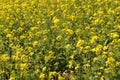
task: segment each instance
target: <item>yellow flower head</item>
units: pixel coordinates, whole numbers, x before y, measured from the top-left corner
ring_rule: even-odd
[[[62,36],[60,35],[55,38],[59,41],[62,39]]]
[[[114,32],[110,34],[110,37],[114,39],[119,38],[119,34],[116,32]]]
[[[80,41],[79,39],[76,45],[76,47],[79,47],[85,44],[85,41],[80,39]]]
[[[28,64],[24,63],[21,63],[20,66],[20,70],[24,70],[28,69]]]
[[[41,73],[39,77],[40,79],[44,79],[45,78],[45,74],[43,73]]]
[[[70,29],[66,29],[66,34],[69,35],[73,35],[74,31]]]
[[[58,78],[58,80],[65,80],[65,78],[63,76],[59,75]]]
[[[53,18],[53,23],[56,24],[58,24],[60,21],[61,20],[56,17]]]
[[[78,64],[75,66],[75,70],[78,70],[80,68],[80,64]]]
[[[117,67],[120,67],[120,61],[117,61],[116,64]]]
[[[54,75],[55,77],[57,74],[57,72],[55,71],[51,72],[49,72],[49,78],[52,79]]]
[[[69,44],[68,44],[64,47],[67,49],[68,49],[72,46]]]
[[[99,37],[97,36],[92,36],[91,40],[90,41],[91,44],[95,44],[94,43],[99,40]]]
[[[10,77],[9,80],[15,80],[15,78],[14,77]]]
[[[80,35],[81,30],[80,29],[76,29],[75,32],[76,35]]]
[[[99,60],[97,59],[99,58],[95,57],[93,58],[93,62],[95,62]]]
[[[108,46],[103,46],[103,50],[107,50],[108,48]]]
[[[33,46],[35,46],[39,44],[39,42],[38,41],[34,41],[33,44]]]
[[[42,72],[45,72],[47,68],[45,67],[43,67],[42,70]]]
[[[6,37],[8,38],[12,38],[14,36],[11,34],[7,34]]]
[[[26,36],[25,35],[21,35],[20,38],[22,40],[26,38]]]
[[[112,57],[108,57],[106,62],[106,66],[113,66],[113,64],[115,61],[116,60]]]
[[[8,54],[4,54],[0,56],[0,60],[3,61],[7,61],[11,58],[10,57]]]

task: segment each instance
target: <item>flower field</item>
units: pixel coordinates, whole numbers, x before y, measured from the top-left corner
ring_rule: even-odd
[[[120,0],[0,0],[0,80],[120,80]]]

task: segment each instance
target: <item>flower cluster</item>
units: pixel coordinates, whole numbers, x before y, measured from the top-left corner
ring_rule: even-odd
[[[120,80],[120,71],[120,0],[0,0],[0,80]]]

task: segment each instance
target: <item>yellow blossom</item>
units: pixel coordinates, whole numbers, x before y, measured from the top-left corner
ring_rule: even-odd
[[[69,35],[73,35],[74,32],[72,32],[74,31],[70,29],[66,29],[66,34]]]
[[[45,74],[43,73],[41,73],[39,77],[40,79],[44,79],[45,78]]]
[[[11,34],[7,34],[6,37],[8,38],[12,38],[14,36]]]
[[[10,57],[8,54],[4,54],[0,56],[0,60],[3,61],[7,61],[11,58]]]
[[[80,35],[81,30],[80,29],[76,29],[75,31],[76,35]]]
[[[42,72],[45,72],[47,68],[45,67],[43,67],[42,70]]]
[[[21,35],[20,38],[22,40],[26,38],[26,36],[25,35]]]
[[[59,75],[58,78],[58,80],[65,80],[65,78],[63,76]]]
[[[24,63],[21,63],[20,66],[20,70],[27,70],[28,68],[28,64]]]
[[[55,38],[59,41],[62,39],[62,36],[60,35]]]
[[[116,65],[116,66],[120,67],[120,61],[118,62],[117,60]]]
[[[98,42],[99,38],[98,36],[92,36],[91,40],[90,41],[91,45],[92,44],[96,43],[97,40]]]
[[[99,58],[95,57],[93,58],[93,62],[95,62],[99,60],[97,59]]]
[[[102,55],[102,58],[105,59],[108,57],[106,55]]]
[[[67,49],[68,49],[72,46],[69,44],[68,44],[64,47]]]
[[[115,61],[116,60],[112,57],[108,57],[106,62],[106,66],[113,66],[113,64]]]
[[[57,72],[55,71],[51,72],[49,72],[49,78],[52,79],[54,75],[55,77],[57,74]]]
[[[83,40],[78,40],[77,45],[76,43],[76,47],[80,47],[80,46],[85,44],[85,41]]]
[[[80,64],[78,64],[75,66],[75,70],[78,70],[80,68]]]
[[[102,77],[101,75],[100,80],[105,80],[103,75]]]
[[[111,32],[110,37],[114,39],[119,38],[119,34],[116,32],[113,33],[112,34]]]
[[[61,20],[56,17],[53,18],[53,23],[58,24],[60,21]]]
[[[33,46],[35,46],[39,44],[39,42],[38,41],[34,41],[33,44]]]
[[[9,80],[15,80],[15,78],[14,77],[10,77]]]
[[[107,50],[108,48],[108,46],[103,46],[103,50]]]

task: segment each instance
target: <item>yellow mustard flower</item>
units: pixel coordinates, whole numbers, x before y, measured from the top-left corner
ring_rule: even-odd
[[[49,78],[52,79],[54,75],[55,77],[57,74],[57,72],[55,71],[51,72],[49,72]]]
[[[64,47],[67,49],[68,49],[72,46],[69,44],[68,44]]]
[[[26,36],[25,35],[21,35],[20,38],[22,40],[26,38]]]
[[[1,54],[0,59],[2,61],[6,61],[10,60],[10,56],[6,53],[2,55]]]
[[[108,48],[108,46],[103,46],[103,50],[107,50]]]
[[[43,73],[41,73],[39,77],[40,79],[44,79],[45,78],[45,74]]]
[[[45,67],[43,67],[42,70],[42,72],[45,72],[47,68]]]
[[[93,62],[95,62],[99,60],[97,57],[94,57],[93,60]]]
[[[114,39],[119,38],[119,34],[116,32],[114,32],[110,34],[110,37]]]
[[[59,75],[58,78],[58,80],[65,80],[65,78],[63,76]]]
[[[116,61],[116,67],[120,67],[120,61]]]
[[[80,39],[80,41],[79,39],[76,45],[76,47],[79,47],[85,44],[85,41]]]
[[[34,41],[33,44],[34,47],[38,45],[40,43],[38,41]]]
[[[14,77],[10,77],[9,80],[15,80],[15,78]]]
[[[113,66],[113,64],[115,61],[116,60],[112,57],[108,57],[106,62],[106,66]]]
[[[60,21],[61,20],[56,17],[53,18],[53,23],[58,24]]]
[[[81,30],[80,29],[76,29],[75,31],[76,35],[80,35]]]
[[[60,35],[55,38],[59,41],[62,39],[62,36]]]
[[[28,64],[26,63],[21,63],[20,66],[20,70],[27,70],[28,68]]]
[[[103,75],[102,77],[101,75],[100,80],[105,80]]]
[[[90,64],[88,63],[83,65],[85,67],[90,67]]]
[[[74,31],[70,29],[66,29],[66,34],[69,35],[73,35]]]
[[[12,38],[14,36],[11,34],[7,34],[6,37],[8,38]]]
[[[91,40],[90,41],[91,44],[95,44],[94,43],[99,40],[99,37],[97,36],[92,36]]]
[[[80,68],[80,64],[78,64],[75,66],[75,70],[81,69]]]

